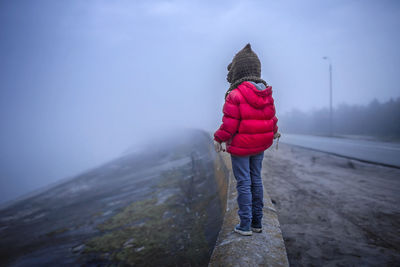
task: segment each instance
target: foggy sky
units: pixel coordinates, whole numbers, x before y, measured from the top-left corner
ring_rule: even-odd
[[[226,67],[236,52],[249,41],[262,62],[262,77],[272,86],[278,115],[292,109],[309,110],[328,105],[328,62],[321,58],[329,55],[333,64],[333,103],[366,104],[375,98],[384,101],[400,95],[399,80],[400,58],[400,3],[395,1],[123,1],[0,1],[0,186],[0,203],[63,178],[69,177],[107,161],[148,140],[183,127],[195,127],[213,131],[221,124],[223,99],[228,86],[226,79]]]

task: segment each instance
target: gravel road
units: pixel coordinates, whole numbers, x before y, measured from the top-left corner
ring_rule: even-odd
[[[264,185],[271,196],[277,210],[280,223],[291,266],[400,266],[400,169],[386,167],[361,162],[285,144],[280,144],[277,151],[274,146],[266,151],[263,166]]]

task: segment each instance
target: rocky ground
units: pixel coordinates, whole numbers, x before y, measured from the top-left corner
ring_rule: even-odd
[[[390,168],[347,159],[321,152],[318,152],[284,144],[279,144],[279,151],[272,147],[266,151],[263,166],[264,185],[271,197],[277,211],[288,255],[290,266],[400,266],[400,169]]]
[[[202,266],[207,265],[223,219],[224,204],[215,176],[215,155],[210,137],[203,131],[189,130],[170,140],[155,142],[145,150],[123,156],[33,196],[16,202],[0,210],[0,266],[128,266]],[[222,179],[225,174],[220,172]]]

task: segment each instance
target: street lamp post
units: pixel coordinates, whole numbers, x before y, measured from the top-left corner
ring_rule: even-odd
[[[329,76],[330,94],[330,124],[329,135],[332,136],[333,134],[333,118],[332,101],[332,63],[330,58],[326,56],[325,56],[322,58],[329,61]]]

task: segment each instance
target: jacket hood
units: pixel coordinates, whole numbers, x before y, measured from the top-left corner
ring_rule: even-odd
[[[237,87],[238,89],[249,104],[254,107],[258,109],[264,108],[266,105],[273,104],[273,99],[269,97],[272,93],[272,86],[268,85],[265,89],[261,90],[257,89],[255,85],[250,82],[246,81],[242,83]]]

